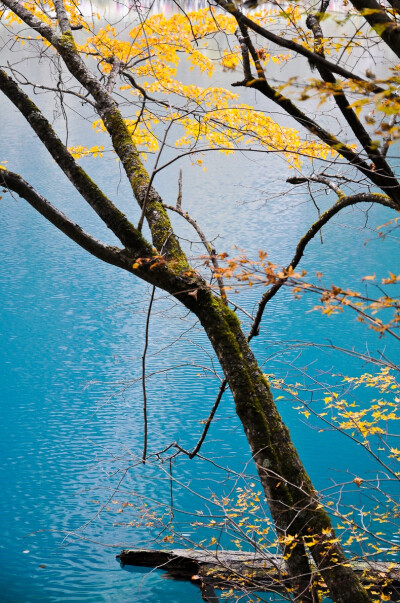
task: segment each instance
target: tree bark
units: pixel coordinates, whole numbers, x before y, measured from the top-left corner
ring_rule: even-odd
[[[260,369],[245,337],[236,314],[228,308],[208,290],[199,290],[196,305],[192,308],[200,320],[215,350],[232,392],[237,414],[243,426],[270,509],[271,514],[282,542],[282,549],[294,587],[301,601],[315,601],[312,585],[312,573],[306,552],[307,547],[317,567],[328,587],[335,603],[368,603],[370,599],[354,572],[346,565],[346,558],[338,542],[329,517],[321,505],[307,473],[292,442],[289,431],[283,422],[277,409],[267,380]],[[293,537],[297,544],[289,553],[284,543],[287,536]]]
[[[351,0],[351,2],[355,8],[359,11],[369,24],[378,34],[395,54],[400,58],[400,26],[394,21],[390,17],[382,5],[375,0]]]

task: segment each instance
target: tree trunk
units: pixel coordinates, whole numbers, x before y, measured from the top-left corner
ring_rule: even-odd
[[[237,317],[220,299],[213,296],[209,290],[198,290],[197,302],[191,308],[199,318],[214,348],[227,379],[235,401],[236,411],[243,425],[278,534],[282,542],[282,548],[298,601],[316,601],[312,586],[312,573],[306,552],[306,548],[310,551],[318,570],[326,583],[335,603],[368,603],[370,599],[352,570],[346,566],[346,558],[338,543],[328,515],[322,507],[285,426],[275,405],[267,380],[261,371],[244,335]],[[285,548],[286,536],[293,537],[298,544],[290,552]]]

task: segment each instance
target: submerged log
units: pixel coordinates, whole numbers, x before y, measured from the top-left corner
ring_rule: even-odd
[[[225,588],[244,589],[254,591],[278,591],[288,585],[284,561],[281,556],[260,552],[224,551],[212,551],[177,549],[171,550],[125,549],[118,556],[122,565],[140,566],[165,570],[169,577],[181,580],[199,581],[217,588]],[[359,576],[363,584],[370,588],[375,587],[381,590],[392,591],[396,600],[400,597],[400,564],[367,560],[369,561],[349,561],[350,565]]]

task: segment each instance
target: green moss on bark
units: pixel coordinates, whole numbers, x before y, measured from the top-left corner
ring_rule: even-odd
[[[313,536],[317,543],[309,548],[330,589],[336,603],[366,603],[370,600],[355,575],[344,565],[345,557],[339,545],[335,540],[335,535],[328,515],[320,504],[309,477],[291,440],[289,431],[283,423],[275,404],[268,382],[257,364],[242,330],[237,315],[209,291],[203,291],[199,297],[198,306],[195,310],[212,343],[228,381],[235,401],[236,411],[243,425],[271,511],[278,533],[292,536],[299,542],[287,560],[289,572],[294,578],[295,587],[303,591],[304,601],[313,599],[304,594],[309,585],[310,567],[303,548],[307,545],[307,536]],[[347,583],[346,592],[338,586],[342,580]]]
[[[60,40],[61,47],[63,50],[72,51],[76,52],[77,50],[73,36],[71,31],[69,30],[67,31],[61,35]]]
[[[151,186],[148,172],[144,167],[137,149],[133,142],[127,126],[117,107],[104,112],[103,121],[112,138],[113,145],[123,165],[129,179],[132,189],[140,207],[146,204],[145,214],[151,231],[153,244],[160,253],[164,254],[171,263],[171,268],[175,273],[179,273],[190,268],[186,258],[174,233],[167,213],[159,196]]]

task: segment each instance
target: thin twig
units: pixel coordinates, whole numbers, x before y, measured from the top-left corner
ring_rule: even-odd
[[[178,186],[178,192],[176,208],[180,210],[181,209],[182,201],[182,169],[181,167],[179,171]]]
[[[158,154],[156,160],[146,191],[143,201],[142,206],[142,210],[140,218],[138,223],[137,230],[141,232],[143,225],[144,220],[146,213],[147,204],[149,196],[153,181],[156,175],[158,163],[165,146],[167,137],[170,129],[174,122],[172,118],[166,129],[164,135]]]
[[[227,384],[227,379],[224,379],[221,384],[218,394],[211,411],[209,416],[206,421],[204,427],[202,434],[198,442],[193,450],[188,455],[190,459],[194,458],[199,451],[205,439],[212,421],[222,398],[222,396],[225,391]]]
[[[176,207],[165,204],[163,204],[165,208],[177,213],[193,226],[200,238],[203,244],[206,249],[214,268],[216,276],[222,299],[226,302],[227,298],[223,279],[221,275],[220,269],[215,250],[212,247],[205,236],[203,232],[195,220],[186,212],[182,211],[177,203]],[[179,201],[179,195],[178,198]]]
[[[147,454],[148,430],[147,405],[146,378],[146,355],[148,347],[149,333],[149,327],[151,311],[153,303],[156,287],[153,285],[152,290],[147,314],[145,332],[145,344],[142,357],[142,380],[143,402],[144,428],[144,441],[142,458],[142,462],[145,463]]]
[[[174,516],[174,512],[173,491],[173,483],[172,464],[172,458],[170,458],[169,460],[169,464],[170,484],[170,502],[171,516],[171,520]]]

